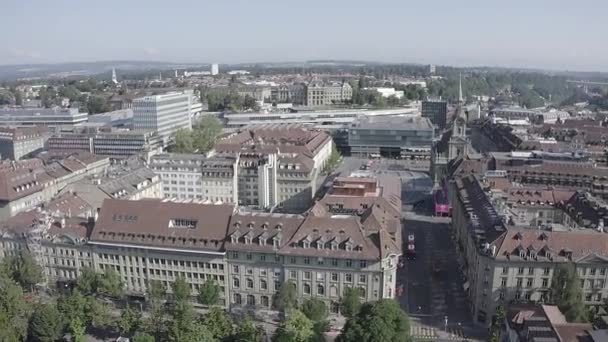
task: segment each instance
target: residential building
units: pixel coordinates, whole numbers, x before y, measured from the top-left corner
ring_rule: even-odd
[[[524,305],[520,304],[508,307],[505,317],[503,336],[505,336],[504,341],[513,342],[532,342],[536,341],[567,342],[578,342],[582,341],[597,342],[601,341],[594,338],[594,329],[592,323],[580,323],[568,322],[564,314],[560,311],[558,307],[553,305],[532,304]],[[605,337],[606,330],[602,330]]]
[[[437,100],[430,100],[422,101],[421,108],[421,113],[422,117],[429,119],[433,125],[437,126],[441,130],[446,127],[447,117],[447,101]]]
[[[21,212],[30,210],[51,199],[68,184],[93,174],[97,174],[107,169],[110,159],[82,153],[55,160],[50,160],[43,164],[42,161],[33,162],[24,161],[28,168],[20,167],[18,163],[14,163],[10,168],[3,168],[0,172],[0,219],[5,219],[13,216]]]
[[[68,153],[82,151],[102,156],[106,156],[119,159],[127,158],[131,156],[138,155],[147,160],[152,156],[161,152],[163,144],[161,137],[152,131],[133,131],[113,130],[107,131],[95,129],[74,129],[73,132],[63,132],[54,134],[46,141],[47,151],[61,153]]]
[[[289,85],[282,85],[271,87],[271,100],[275,102],[284,103],[292,103],[298,105],[303,105],[305,102],[305,85],[301,83],[297,83]]]
[[[47,135],[47,130],[43,127],[21,127],[17,128],[7,127],[0,127],[0,159],[18,160],[25,156],[43,149]]]
[[[0,109],[0,125],[19,126],[73,126],[82,123],[87,122],[88,118],[88,114],[79,112],[78,108],[39,108],[17,107],[4,107]]]
[[[429,158],[434,136],[434,129],[428,118],[414,117],[386,116],[377,116],[373,117],[363,117],[354,122],[349,128],[349,134],[348,143],[350,147],[352,155],[362,156],[366,157],[374,155],[381,156],[397,156],[405,158]]]
[[[248,85],[238,86],[237,90],[238,94],[242,97],[251,97],[258,101],[263,101],[270,100],[271,96],[271,88],[266,86]]]
[[[493,108],[489,113],[494,117],[506,119],[523,119],[527,118],[530,122],[537,124],[550,123],[554,123],[558,120],[562,122],[570,117],[569,113],[553,109],[547,110],[528,109],[519,107],[499,107],[497,108]]]
[[[168,94],[149,96],[138,98],[133,101],[133,126],[135,130],[155,131],[162,139],[166,145],[178,129],[191,129],[191,110],[192,94],[188,93],[168,93]]]
[[[460,260],[466,280],[464,287],[470,297],[470,307],[476,321],[482,324],[489,324],[498,306],[516,302],[543,302],[549,300],[552,277],[557,267],[565,263],[574,263],[580,278],[584,303],[589,306],[600,306],[608,295],[608,289],[606,285],[608,265],[608,235],[604,231],[604,224],[608,218],[605,209],[595,223],[587,226],[576,226],[564,229],[534,228],[511,225],[508,218],[492,203],[488,189],[482,185],[474,174],[456,176],[450,183],[449,192],[453,209],[452,214],[452,229],[455,235],[460,256]],[[574,216],[584,223],[584,211],[579,214],[566,205],[563,215]],[[538,202],[531,202],[528,206],[536,206]],[[519,206],[527,205],[521,201]]]

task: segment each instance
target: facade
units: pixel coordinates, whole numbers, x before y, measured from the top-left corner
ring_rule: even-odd
[[[282,85],[271,87],[271,99],[273,102],[284,103],[292,103],[298,105],[303,105],[305,102],[305,85],[301,83],[298,83],[290,85]]]
[[[537,124],[550,123],[554,123],[558,120],[562,122],[571,117],[568,112],[560,111],[554,109],[546,111],[534,110],[518,107],[499,107],[491,110],[490,113],[494,117],[506,119],[527,119],[531,122]]]
[[[466,280],[464,287],[470,298],[470,307],[476,321],[481,324],[489,324],[498,306],[508,304],[530,302],[544,302],[549,299],[552,277],[558,265],[570,262],[574,263],[581,279],[584,303],[589,306],[600,306],[608,294],[608,289],[606,285],[608,265],[608,235],[604,231],[604,221],[608,218],[608,214],[587,227],[573,226],[566,229],[556,229],[534,228],[511,225],[501,211],[491,202],[489,194],[474,175],[462,175],[451,181],[449,191],[453,208],[452,221],[452,228],[455,235]],[[570,215],[568,210],[564,210],[564,216],[569,215],[580,216],[574,209]]]
[[[304,86],[305,98],[305,106],[326,106],[334,104],[344,103],[352,100],[352,87],[346,82],[339,84],[326,85],[316,82],[312,82]]]
[[[191,129],[191,109],[192,95],[187,93],[169,93],[167,94],[151,96],[135,99],[133,102],[133,126],[135,130],[155,131],[166,144],[178,129]]]
[[[237,90],[238,94],[242,97],[248,96],[253,98],[257,101],[265,101],[271,99],[271,89],[270,87],[251,85],[247,85],[245,86],[240,86]]]
[[[229,136],[219,142],[215,147],[215,154],[222,156],[239,156],[238,167],[238,194],[239,204],[264,208],[279,208],[283,210],[301,212],[307,209],[310,205],[317,188],[317,176],[323,169],[332,152],[333,143],[331,137],[324,132],[306,129],[296,125],[262,125],[246,129]]]
[[[42,150],[44,147],[46,136],[46,130],[39,127],[27,128],[29,127],[16,128],[0,127],[0,159],[18,160],[31,153]]]
[[[63,132],[52,135],[47,141],[46,145],[49,152],[75,152],[82,151],[91,153],[102,156],[107,156],[115,158],[125,158],[135,155],[140,155],[146,159],[162,151],[162,141],[160,136],[150,131],[104,131],[92,129],[93,130],[80,130],[72,132]]]
[[[221,288],[220,304],[231,309],[271,309],[271,297],[283,286],[296,286],[298,301],[308,298],[320,298],[334,314],[339,312],[339,299],[346,287],[362,288],[361,300],[368,301],[395,297],[396,269],[400,252],[398,245],[384,230],[369,226],[357,217],[309,217],[279,214],[249,214],[234,212],[234,206],[158,201],[105,200],[98,217],[86,211],[66,220],[58,210],[54,215],[36,211],[28,214],[38,218],[34,226],[31,217],[7,222],[0,227],[0,256],[7,256],[25,247],[35,252],[36,260],[44,267],[48,282],[75,279],[84,267],[90,267],[99,272],[109,269],[117,271],[123,280],[127,294],[144,297],[148,281],[159,280],[169,289],[177,277],[183,277],[191,286],[193,296],[205,281],[214,279]]]
[[[198,154],[161,154],[152,158],[150,166],[162,179],[164,197],[178,199],[193,199],[213,203],[238,203],[238,190],[237,186],[238,168],[238,158],[226,156],[222,157],[209,157]]]
[[[439,100],[427,100],[422,102],[421,109],[421,113],[422,117],[428,118],[432,124],[436,126],[440,129],[444,129],[446,127],[447,117],[447,102]]]
[[[467,123],[468,121],[467,116],[464,110],[464,103],[462,89],[462,83],[460,78],[459,85],[459,100],[453,122],[452,134],[448,143],[448,160],[452,160],[459,157],[466,157],[468,153],[469,142],[467,136]]]
[[[77,108],[28,108],[22,107],[12,108],[7,107],[3,108],[0,108],[0,125],[19,126],[73,126],[82,123],[87,122],[88,118],[87,113],[80,113]]]
[[[434,135],[434,129],[429,120],[425,118],[416,117],[382,116],[380,117],[364,117],[359,119],[349,127],[349,134],[348,143],[350,147],[352,155],[365,156],[377,155],[390,156],[398,156],[406,158],[429,158]]]

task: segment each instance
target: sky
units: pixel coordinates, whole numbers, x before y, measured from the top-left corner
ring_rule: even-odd
[[[0,0],[0,64],[16,64],[124,60],[142,60],[193,63],[224,63],[302,61],[317,59],[332,59],[467,66],[493,66],[592,71],[608,71],[608,0],[416,0],[386,0],[378,1],[346,0],[51,0]]]

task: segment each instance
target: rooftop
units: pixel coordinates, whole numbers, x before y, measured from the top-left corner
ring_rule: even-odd
[[[360,118],[353,123],[351,127],[362,129],[394,130],[433,130],[433,126],[428,118],[416,117],[406,116],[408,117],[398,116],[368,116]]]

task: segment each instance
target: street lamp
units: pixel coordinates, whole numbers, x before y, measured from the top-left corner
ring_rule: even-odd
[[[448,317],[449,316],[445,316],[444,319],[445,327],[444,325],[445,329],[446,334],[447,333]]]

